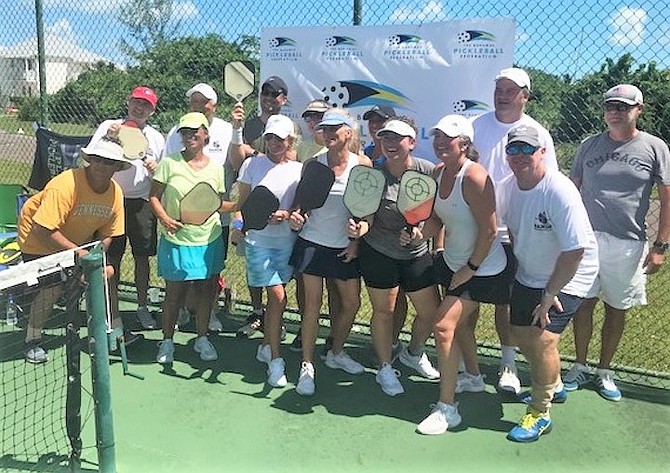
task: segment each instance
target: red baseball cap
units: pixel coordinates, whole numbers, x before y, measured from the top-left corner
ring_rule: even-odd
[[[151,88],[140,86],[132,90],[131,94],[131,98],[146,100],[148,102],[155,108],[157,104],[158,100],[156,93]]]

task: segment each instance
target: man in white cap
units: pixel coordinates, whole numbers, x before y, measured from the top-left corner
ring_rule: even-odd
[[[532,388],[528,407],[519,424],[509,431],[507,438],[519,442],[532,442],[551,430],[553,424],[549,412],[552,401],[562,389],[560,378],[560,360],[558,345],[560,337],[592,286],[598,272],[597,243],[583,203],[577,190],[569,179],[558,171],[546,167],[543,156],[545,150],[538,130],[532,126],[520,125],[510,131],[505,149],[513,175],[501,182],[496,189],[500,217],[507,226],[513,242],[513,250],[518,263],[512,287],[510,309],[511,334],[529,363]]]
[[[494,102],[495,110],[482,115],[473,120],[474,136],[474,144],[480,155],[479,162],[485,167],[495,186],[512,173],[505,154],[508,131],[520,125],[531,126],[537,130],[544,150],[543,157],[545,166],[550,169],[558,170],[553,140],[547,130],[531,117],[524,113],[525,106],[530,97],[531,81],[527,73],[521,68],[505,68],[495,77]],[[499,375],[498,389],[519,395],[521,388],[515,363],[516,349],[510,336],[509,305],[495,305],[495,325],[500,340],[502,354]],[[505,226],[500,221],[498,231],[510,263],[509,270],[514,270],[514,259]]]
[[[218,96],[215,90],[209,85],[205,83],[198,83],[186,92],[189,102],[189,111],[204,113],[209,123],[209,142],[204,149],[204,153],[225,169],[232,135],[232,124],[215,116],[218,102]],[[167,135],[164,156],[180,152],[183,147],[182,139],[177,126],[174,126]],[[230,217],[230,213],[220,213],[223,231],[222,236],[224,244],[224,253],[227,257]],[[219,332],[223,330],[222,322],[217,318],[218,303],[214,308],[209,321],[209,330]],[[186,307],[180,310],[178,324],[181,328],[189,323],[191,311]],[[234,177],[229,177],[226,172],[225,179],[225,188],[224,199],[229,200],[230,189],[234,182]],[[194,300],[198,295],[190,293],[187,299],[187,307],[193,307],[197,305]]]
[[[623,334],[626,312],[631,307],[646,305],[646,275],[656,273],[664,263],[670,239],[670,152],[666,143],[659,138],[637,128],[637,121],[644,108],[643,94],[637,86],[622,83],[605,92],[603,107],[607,131],[585,140],[577,150],[570,176],[579,188],[597,238],[599,249],[600,270],[596,283],[580,308],[574,320],[576,362],[564,378],[565,388],[571,392],[590,381],[590,373],[586,362],[589,343],[592,335],[592,315],[599,297],[606,308],[601,334],[601,351],[595,379],[599,394],[607,400],[616,401],[621,400],[621,393],[615,383],[610,365]],[[657,187],[660,204],[660,214],[654,243],[648,248],[645,219],[650,207],[650,197],[654,183]]]
[[[123,156],[123,149],[118,143],[104,138],[82,149],[82,158],[89,163],[87,167],[68,170],[54,177],[43,190],[28,199],[22,208],[18,228],[19,243],[24,261],[29,261],[64,250],[77,248],[99,239],[105,248],[109,248],[113,238],[124,234],[124,221],[123,194],[120,187],[112,178],[115,173],[132,168],[131,162]],[[57,281],[50,282],[47,275],[43,283],[48,286],[38,292],[31,304],[26,339],[26,361],[33,363],[43,363],[47,361],[47,352],[41,344],[41,332],[46,317],[61,293],[60,274],[56,273]],[[78,257],[86,256],[88,250],[80,249],[76,251]]]
[[[322,120],[324,113],[330,109],[330,104],[320,99],[316,99],[309,102],[301,115],[310,133],[310,138],[301,141],[298,146],[297,151],[297,157],[300,162],[304,162],[308,159],[327,151],[323,143],[323,131],[315,127]]]
[[[156,328],[156,323],[147,306],[147,297],[150,275],[149,258],[156,255],[157,243],[156,221],[148,202],[153,173],[162,154],[165,142],[162,134],[147,122],[155,112],[158,101],[155,91],[148,87],[141,86],[133,89],[127,103],[127,115],[125,119],[106,120],[100,124],[89,143],[89,147],[96,144],[103,136],[117,137],[122,124],[132,124],[140,129],[148,142],[148,148],[143,159],[133,160],[130,168],[115,173],[114,179],[123,189],[126,226],[126,234],[114,239],[109,249],[108,257],[115,270],[113,282],[110,286],[113,312],[118,313],[117,286],[120,275],[120,266],[128,239],[132,250],[134,265],[134,279],[138,302],[137,319],[146,330]],[[136,337],[127,331],[126,342],[132,342]]]

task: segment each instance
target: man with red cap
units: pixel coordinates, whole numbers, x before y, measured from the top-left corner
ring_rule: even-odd
[[[146,329],[152,329],[157,326],[147,306],[147,293],[149,285],[149,257],[156,255],[157,244],[156,221],[148,202],[153,173],[162,154],[165,143],[163,135],[146,122],[155,113],[158,97],[153,89],[141,85],[132,90],[127,102],[127,113],[126,118],[107,120],[101,123],[92,137],[89,147],[94,145],[104,136],[117,137],[122,124],[131,122],[141,130],[149,144],[144,159],[133,160],[130,168],[116,172],[113,177],[123,190],[126,227],[126,234],[114,238],[108,252],[108,258],[115,270],[111,293],[112,309],[115,315],[118,311],[117,288],[121,260],[125,251],[126,240],[130,241],[134,263],[134,276],[138,302],[137,317],[141,325]],[[126,331],[126,342],[137,340],[135,336]]]

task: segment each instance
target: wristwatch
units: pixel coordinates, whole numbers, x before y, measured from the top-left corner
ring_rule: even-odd
[[[653,248],[662,254],[664,254],[670,247],[670,243],[665,241],[658,241],[658,240],[653,243]]]

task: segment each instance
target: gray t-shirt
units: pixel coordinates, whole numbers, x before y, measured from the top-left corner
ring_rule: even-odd
[[[670,186],[670,151],[664,141],[648,133],[640,131],[634,138],[626,142],[618,142],[611,140],[606,132],[585,140],[578,149],[571,170],[571,177],[581,179],[581,194],[594,230],[607,233],[617,238],[632,240],[647,240],[645,219],[650,205],[650,196],[654,182]]]
[[[406,224],[404,218],[398,210],[396,205],[400,180],[388,171],[383,162],[378,168],[384,175],[386,179],[386,186],[379,209],[375,214],[373,222],[369,232],[363,237],[366,242],[377,251],[393,259],[408,260],[421,256],[428,251],[427,241],[417,241],[401,247],[399,240],[400,233]],[[435,165],[429,161],[421,158],[413,158],[410,169],[418,171],[431,176]]]

